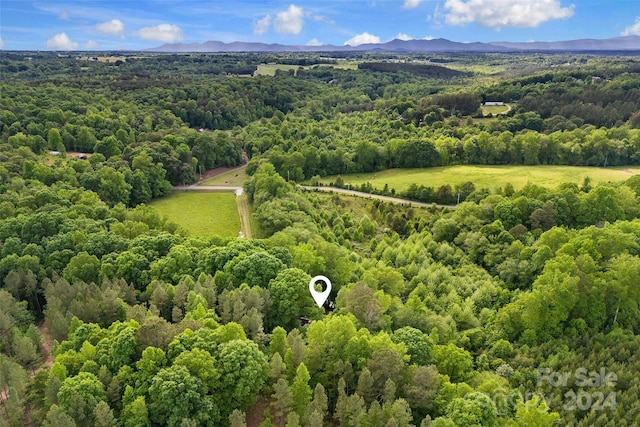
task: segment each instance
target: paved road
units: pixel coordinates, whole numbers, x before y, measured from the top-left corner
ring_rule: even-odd
[[[323,186],[319,187],[309,186],[297,186],[300,188],[307,190],[313,191],[317,190],[361,197],[381,200],[396,203],[408,204],[412,206],[429,207],[435,206],[439,208],[456,208],[456,205],[443,205],[431,203],[426,203],[420,202],[399,198],[387,196],[366,193],[358,191],[332,187],[327,187]]]

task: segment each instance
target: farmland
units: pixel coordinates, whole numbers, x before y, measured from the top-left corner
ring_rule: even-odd
[[[510,182],[517,190],[529,183],[551,188],[565,182],[582,183],[586,176],[590,178],[592,183],[627,180],[633,174],[640,172],[640,168],[630,168],[624,167],[608,168],[562,166],[485,166],[464,165],[460,166],[439,167],[420,169],[391,169],[379,172],[342,175],[344,183],[354,186],[370,182],[374,187],[382,189],[387,184],[389,188],[398,191],[406,190],[412,184],[424,185],[436,188],[448,184],[453,186],[470,181],[474,183],[477,188],[487,188],[495,190]],[[324,177],[320,182],[325,185],[336,181],[337,176]]]
[[[309,66],[304,66],[281,64],[259,64],[256,73],[258,75],[274,76],[277,70],[284,71],[294,70],[294,72],[300,68],[307,69],[311,69],[317,67],[331,67],[336,69],[355,70],[357,69],[357,63],[343,61],[337,64],[317,64]]]

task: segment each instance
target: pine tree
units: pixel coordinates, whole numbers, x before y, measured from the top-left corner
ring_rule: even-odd
[[[297,368],[298,365],[296,364],[292,350],[288,348],[285,353],[284,359],[284,363],[286,367],[287,378],[292,379],[294,378]]]
[[[412,425],[412,416],[411,409],[409,405],[406,400],[402,399],[396,399],[391,406],[392,419],[396,421],[398,426]]]
[[[274,387],[274,392],[272,395],[272,401],[271,405],[275,412],[275,418],[281,422],[284,421],[287,415],[290,411],[292,406],[292,398],[288,383],[286,379],[280,378]]]
[[[376,392],[374,388],[374,382],[373,378],[369,369],[365,367],[361,372],[359,376],[357,387],[357,393],[364,399],[367,404],[370,404],[374,400],[376,396]]]
[[[309,385],[310,375],[304,363],[301,363],[298,367],[293,383],[290,389],[291,393],[293,408],[300,416],[304,415],[307,406],[311,400],[312,391]]]
[[[298,414],[294,412],[292,412],[287,416],[287,420],[286,427],[300,427],[300,418]]]
[[[230,427],[247,427],[246,422],[246,414],[243,412],[237,409],[235,409],[230,415],[229,417]]]
[[[323,427],[324,423],[324,418],[321,412],[317,409],[314,409],[308,417],[306,424],[306,426],[311,427]]]
[[[281,378],[283,378],[283,375],[286,369],[286,367],[280,354],[281,353],[275,352],[271,358],[269,376],[274,383]]]
[[[394,382],[390,379],[386,380],[383,395],[383,401],[385,405],[392,405],[395,400],[396,392],[396,386]]]
[[[347,403],[348,397],[346,394],[346,383],[344,378],[340,378],[338,382],[338,396],[335,408],[334,417],[341,425],[345,417],[347,408]]]
[[[313,399],[308,406],[308,415],[314,412],[318,412],[324,420],[328,413],[328,398],[324,387],[321,383],[317,383],[314,391],[314,395]]]
[[[43,424],[43,427],[76,427],[76,424],[72,417],[67,414],[62,408],[54,404],[50,409]]]
[[[101,400],[94,409],[94,414],[95,422],[94,426],[99,427],[114,427],[118,426],[118,422],[115,418],[111,409],[107,403]]]

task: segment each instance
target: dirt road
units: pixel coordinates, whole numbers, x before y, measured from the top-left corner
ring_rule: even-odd
[[[236,199],[241,225],[241,229],[242,237],[251,238],[252,234],[250,219],[250,212],[248,200],[247,195],[240,193],[241,194],[236,193],[237,196]]]

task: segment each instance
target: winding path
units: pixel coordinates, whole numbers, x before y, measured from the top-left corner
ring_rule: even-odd
[[[380,200],[395,203],[407,204],[410,206],[427,207],[448,208],[455,209],[456,205],[444,205],[432,203],[428,203],[420,202],[394,197],[380,195],[367,193],[353,190],[349,190],[341,188],[320,186],[320,187],[299,185],[298,188],[310,191],[320,191],[331,192],[348,195]]]

